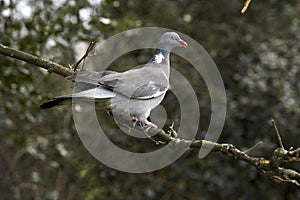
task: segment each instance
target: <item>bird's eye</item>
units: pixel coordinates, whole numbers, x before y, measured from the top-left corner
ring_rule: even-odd
[[[171,39],[174,39],[173,35],[172,37],[171,35]]]

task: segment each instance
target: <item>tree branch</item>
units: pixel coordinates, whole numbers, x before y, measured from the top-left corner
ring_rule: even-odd
[[[300,162],[300,148],[293,150],[286,150],[280,147],[280,148],[275,149],[270,159],[268,159],[261,157],[256,157],[248,155],[247,153],[240,150],[232,144],[221,143],[217,143],[205,140],[196,140],[190,141],[182,139],[177,138],[173,138],[164,132],[164,130],[160,130],[155,137],[161,138],[161,140],[168,143],[173,142],[176,144],[184,143],[189,144],[190,142],[190,148],[194,148],[199,149],[204,145],[213,147],[212,150],[214,152],[220,152],[224,155],[235,159],[243,161],[253,166],[258,170],[264,173],[269,175],[274,181],[284,183],[291,183],[296,185],[300,187],[300,173],[295,170],[286,168],[282,165],[285,163],[292,162]]]
[[[57,74],[61,75],[65,77],[70,75],[74,72],[72,70],[68,68],[58,64],[51,61],[36,57],[36,56],[20,51],[0,44],[0,54],[13,58],[24,61],[31,64],[35,65],[35,66],[43,68],[49,71],[49,72],[53,72]]]
[[[273,119],[272,120],[279,143],[280,147],[274,150],[270,158],[268,159],[261,157],[250,156],[248,153],[259,145],[261,143],[258,143],[249,149],[245,151],[240,150],[232,144],[218,143],[206,140],[188,140],[177,138],[177,134],[172,125],[167,133],[161,129],[154,130],[150,128],[150,132],[155,131],[152,141],[155,141],[157,145],[163,145],[169,143],[174,143],[174,145],[187,145],[191,148],[199,149],[203,146],[212,147],[212,152],[219,152],[228,157],[245,162],[253,166],[258,170],[270,176],[274,181],[282,183],[291,183],[300,187],[300,173],[293,169],[285,168],[283,164],[294,162],[300,162],[300,148],[290,148],[287,151],[283,146],[279,132]],[[52,72],[65,76],[71,75],[73,72],[72,70],[50,61],[42,59],[27,53],[10,48],[0,44],[0,54],[24,61]],[[122,121],[124,118],[126,124],[131,124],[132,121],[130,117],[122,116]],[[131,130],[140,131],[135,128],[137,127],[127,127]]]
[[[172,124],[169,131],[165,132],[164,130],[160,129],[150,129],[149,135],[154,135],[152,138],[155,142],[156,145],[164,145],[170,143],[174,145],[183,146],[187,146],[194,149],[199,149],[203,146],[213,150],[211,152],[219,152],[228,157],[245,162],[255,167],[256,169],[265,174],[268,174],[274,181],[284,183],[291,183],[296,185],[300,187],[300,173],[293,169],[286,168],[283,166],[287,163],[296,162],[300,162],[300,148],[295,149],[291,148],[288,150],[286,150],[282,147],[275,149],[269,159],[262,157],[257,157],[247,154],[263,142],[258,142],[252,147],[245,151],[242,151],[232,144],[224,143],[218,143],[206,140],[189,140],[177,138],[177,134],[173,128],[173,124]],[[117,124],[122,124],[131,131],[140,131],[143,129],[135,127],[128,126],[133,120],[128,116],[123,115],[121,116],[115,116],[115,113],[113,117],[117,117],[119,123]],[[278,129],[274,132],[278,136],[279,134]],[[271,122],[275,123],[274,118]]]

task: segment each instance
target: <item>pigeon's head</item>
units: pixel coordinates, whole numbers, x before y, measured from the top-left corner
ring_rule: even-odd
[[[177,47],[187,47],[188,44],[180,38],[180,37],[177,33],[173,32],[167,32],[163,34],[160,39],[157,46],[158,46],[158,48],[170,51],[174,48]]]

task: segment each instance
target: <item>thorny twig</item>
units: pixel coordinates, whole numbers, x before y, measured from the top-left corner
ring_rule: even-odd
[[[71,66],[71,68],[73,68],[74,73],[77,69],[80,63],[83,61],[82,68],[83,68],[86,58],[89,56],[92,51],[94,51],[95,48],[98,42],[98,38],[96,39],[91,41],[85,53],[78,61],[74,66]]]
[[[164,130],[160,130],[154,137],[159,138],[163,142],[170,143],[171,141],[175,143],[190,143],[190,148],[199,148],[203,145],[208,145],[213,147],[212,150],[214,152],[221,152],[222,154],[235,159],[243,161],[255,167],[260,171],[266,174],[269,174],[272,179],[278,182],[287,183],[291,183],[300,186],[300,174],[296,170],[285,168],[283,165],[290,162],[300,162],[300,148],[295,149],[291,148],[288,151],[280,147],[274,150],[272,156],[268,159],[262,157],[258,157],[250,156],[248,153],[259,146],[263,142],[259,142],[252,147],[245,151],[240,150],[232,144],[220,143],[204,140],[193,140],[191,141],[183,139],[180,139],[180,137],[173,138],[168,132],[167,134]],[[173,132],[171,125],[170,131]]]
[[[284,149],[283,143],[279,132],[275,121],[272,117],[271,121],[273,126],[278,140],[280,147],[280,148]]]
[[[255,145],[244,151],[245,154],[246,152],[246,154],[250,152],[251,151],[252,151],[263,143],[264,142],[260,141],[259,142],[255,144]]]
[[[234,158],[234,159],[243,161],[251,165],[257,167],[255,168],[265,174],[269,174],[273,180],[283,183],[291,183],[296,185],[300,187],[300,173],[293,169],[289,169],[282,166],[286,163],[293,162],[300,162],[300,148],[290,148],[287,150],[283,148],[282,140],[279,133],[274,120],[272,120],[273,125],[279,142],[280,147],[274,150],[272,156],[268,159],[261,157],[250,156],[248,153],[258,146],[261,143],[258,143],[246,151],[242,151],[233,145],[224,143],[219,143],[206,140],[192,140],[180,139],[180,136],[175,138],[170,134],[161,129],[151,129],[149,136],[151,131],[155,131],[155,135],[151,137],[153,137],[156,144],[167,144],[171,142],[175,144],[188,144],[190,148],[194,148],[199,149],[203,145],[212,147],[212,152],[221,152],[223,155]],[[50,61],[45,60],[26,53],[24,52],[13,49],[0,44],[0,54],[24,61],[43,68],[47,69],[51,69],[53,73],[59,74],[65,77],[74,73],[66,67],[64,67]],[[87,49],[87,55],[94,48],[92,44],[89,51]],[[171,133],[176,133],[176,132],[171,125]],[[86,56],[80,60],[84,60],[87,56]],[[130,123],[132,123],[131,118],[129,118]]]

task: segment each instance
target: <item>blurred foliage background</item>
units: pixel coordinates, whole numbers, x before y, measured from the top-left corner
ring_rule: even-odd
[[[57,1],[51,0],[36,1],[30,0],[0,0],[0,43],[22,50],[67,66],[75,62],[77,58],[76,53],[84,51],[81,44],[87,45],[89,41],[99,35],[106,38],[124,30],[137,27],[154,26],[169,28],[185,33],[196,40],[210,53],[221,73],[226,87],[228,102],[227,120],[219,142],[232,143],[244,150],[261,140],[265,143],[250,154],[269,157],[271,151],[278,146],[274,132],[270,122],[271,117],[275,117],[286,146],[299,147],[300,113],[300,80],[300,5],[298,0],[269,0],[252,2],[245,15],[239,14],[244,1],[170,0],[120,0],[80,0]],[[300,199],[300,191],[296,186],[276,183],[245,163],[227,158],[219,154],[212,154],[199,161],[196,150],[191,150],[170,166],[154,172],[142,174],[130,174],[116,171],[105,166],[92,157],[84,147],[75,131],[70,107],[61,107],[56,109],[41,111],[38,106],[47,98],[71,92],[70,84],[60,76],[35,67],[20,61],[0,56],[0,195],[0,199],[226,199]],[[201,85],[197,88],[197,82],[191,82],[200,98],[201,120],[198,137],[202,138],[210,118],[209,97]],[[188,67],[180,67],[185,62],[173,55],[172,59],[173,67],[179,70],[193,81],[193,75]],[[121,62],[132,63],[146,55],[142,52],[128,57]],[[128,138],[120,137],[117,141],[135,146],[140,144],[134,142],[128,143]]]

